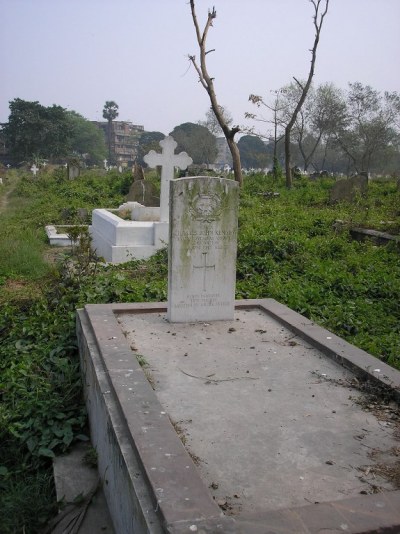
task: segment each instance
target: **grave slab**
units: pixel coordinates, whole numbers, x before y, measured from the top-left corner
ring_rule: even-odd
[[[400,373],[270,298],[259,301],[236,301],[234,320],[209,323],[168,323],[165,303],[88,305],[78,313],[78,335],[93,444],[98,450],[99,470],[107,480],[104,488],[116,532],[233,532],[251,534],[270,532],[380,532],[400,530],[399,494],[388,480],[379,477],[373,469],[376,462],[370,452],[385,454],[387,463],[397,461],[390,451],[399,450],[395,432],[399,420],[388,415],[385,419],[363,407],[363,396],[358,385],[366,380],[375,387],[384,388],[398,403],[400,395]],[[373,495],[373,486],[381,488],[379,495]]]

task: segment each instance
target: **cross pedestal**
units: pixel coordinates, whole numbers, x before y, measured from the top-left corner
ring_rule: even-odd
[[[174,167],[177,167],[182,170],[186,169],[191,164],[193,160],[188,156],[186,152],[182,152],[178,154],[174,154],[177,143],[171,136],[167,136],[159,143],[162,149],[162,153],[157,153],[153,150],[146,154],[143,159],[150,168],[154,168],[158,166],[162,166],[161,177],[160,208],[160,222],[169,222],[169,184],[174,176]]]

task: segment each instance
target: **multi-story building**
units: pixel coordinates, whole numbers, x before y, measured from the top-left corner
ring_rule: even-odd
[[[114,160],[114,162],[109,162],[125,167],[133,165],[138,152],[139,139],[144,130],[144,126],[140,125],[135,125],[127,121],[113,121],[110,142],[111,153]],[[94,123],[104,131],[106,146],[109,144],[108,131],[108,122],[96,122]]]

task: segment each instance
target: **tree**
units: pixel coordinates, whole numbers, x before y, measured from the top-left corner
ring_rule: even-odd
[[[364,171],[369,172],[375,160],[381,156],[389,147],[398,144],[399,136],[397,125],[400,115],[400,95],[396,92],[386,92],[382,95],[367,85],[365,86],[358,82],[349,84],[349,89],[346,100],[346,115],[344,123],[339,127],[336,136],[336,141],[341,150],[349,159],[353,168],[358,172]]]
[[[207,166],[214,162],[217,156],[216,138],[206,127],[196,124],[188,122],[175,127],[173,131],[170,134],[178,144],[177,148],[177,152],[185,150],[192,159],[195,164],[207,164]]]
[[[137,158],[137,162],[141,165],[145,165],[143,158],[147,153],[151,150],[158,152],[160,151],[160,147],[159,142],[166,137],[163,133],[157,131],[147,132],[146,131],[141,134],[139,141]]]
[[[17,98],[10,102],[10,110],[9,121],[5,124],[3,131],[11,158],[16,162],[30,161],[34,158],[54,159],[66,157],[70,151],[71,125],[66,110],[60,106],[43,107],[38,101],[30,102]]]
[[[275,180],[281,177],[282,170],[278,158],[278,144],[284,137],[284,132],[282,132],[282,127],[284,126],[283,119],[283,113],[286,109],[288,103],[282,102],[282,90],[276,90],[271,92],[274,94],[274,100],[273,104],[267,104],[261,96],[252,94],[249,96],[249,100],[259,108],[262,106],[266,107],[272,114],[273,119],[247,112],[245,113],[245,117],[260,122],[269,123],[273,124],[273,136],[268,136],[268,140],[273,143],[273,176]],[[261,138],[266,136],[260,135]]]
[[[238,142],[238,146],[240,153],[241,161],[243,166],[248,169],[253,168],[262,168],[266,167],[269,157],[268,159],[267,149],[265,143],[258,137],[254,135],[243,135]]]
[[[291,162],[291,153],[290,138],[292,129],[296,121],[298,115],[303,105],[309,91],[314,74],[316,59],[316,55],[322,27],[324,19],[327,13],[329,5],[329,0],[325,0],[325,7],[320,11],[321,5],[323,0],[310,0],[314,7],[313,24],[314,22],[315,34],[314,43],[311,52],[311,62],[308,77],[305,83],[302,83],[294,77],[294,79],[301,91],[300,96],[294,109],[292,115],[287,124],[285,130],[285,163],[286,185],[289,189],[292,185]]]
[[[223,132],[215,114],[211,106],[206,113],[206,121],[198,121],[200,125],[207,127],[210,132],[217,137],[223,135]],[[230,126],[234,120],[228,110],[226,110],[223,106],[219,106],[220,111],[227,125]]]
[[[95,125],[74,111],[69,111],[67,115],[71,125],[71,133],[70,148],[73,153],[76,154],[82,158],[89,164],[99,164],[106,156],[106,149],[103,132]]]
[[[115,164],[115,153],[113,139],[114,141],[113,130],[113,126],[112,121],[118,117],[118,112],[119,106],[113,101],[106,101],[103,110],[103,117],[108,121],[107,132],[108,145],[109,163],[111,164]]]
[[[189,59],[193,65],[199,77],[199,81],[209,95],[211,107],[227,141],[232,157],[235,180],[241,185],[242,183],[242,174],[239,150],[235,141],[234,137],[240,130],[239,126],[229,127],[224,116],[221,111],[222,107],[218,103],[214,86],[214,78],[209,76],[206,63],[206,55],[214,50],[206,50],[206,42],[209,29],[212,25],[213,21],[217,16],[215,8],[208,12],[208,17],[203,32],[201,32],[197,19],[194,0],[190,0],[190,4],[193,23],[195,28],[197,40],[200,52],[200,64],[197,63],[195,55],[189,55]]]
[[[312,164],[316,170],[317,167],[314,160],[317,149],[322,141],[325,141],[325,147],[327,148],[334,132],[340,127],[344,120],[345,114],[345,103],[343,97],[342,92],[331,83],[321,84],[316,90],[311,84],[306,98],[302,107],[299,111],[293,126],[292,137],[296,143],[300,154],[303,161],[302,166],[306,172]],[[298,84],[293,83],[280,90],[284,103],[281,116],[281,122],[287,125],[290,121],[297,104],[301,96],[301,89]]]

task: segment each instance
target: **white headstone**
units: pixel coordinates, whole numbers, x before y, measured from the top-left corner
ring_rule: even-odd
[[[106,159],[103,160],[104,167],[107,171],[108,169],[107,165],[108,161],[107,159]]]
[[[33,164],[31,168],[32,169],[30,169],[34,176],[36,176],[36,175],[39,170],[39,168],[35,165],[37,164]]]
[[[186,152],[182,152],[176,155],[174,151],[177,146],[176,141],[169,135],[159,142],[163,152],[160,154],[152,150],[143,157],[144,161],[152,168],[162,165],[161,180],[160,203],[160,222],[168,222],[169,218],[169,183],[174,177],[174,167],[178,167],[182,170],[186,169],[193,161],[187,154]]]
[[[234,315],[236,266],[238,198],[239,194],[238,183],[230,179],[209,177],[196,177],[194,178],[183,178],[171,181],[169,244],[168,299],[168,320],[172,322],[189,322],[223,320],[232,320]]]
[[[119,173],[122,173],[123,169],[121,165],[119,165],[118,170]]]
[[[7,164],[7,165],[8,170],[11,166],[10,164]]]

